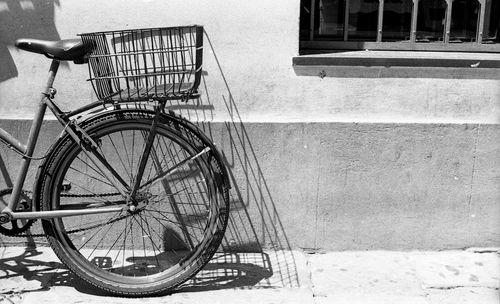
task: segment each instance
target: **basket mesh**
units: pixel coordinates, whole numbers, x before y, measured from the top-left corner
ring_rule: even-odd
[[[128,101],[179,99],[189,98],[196,91],[200,81],[202,61],[203,27],[199,26],[185,26],[181,27],[155,28],[101,32],[80,34],[84,45],[90,45],[92,49],[88,56],[90,80],[97,96],[100,100],[117,102]]]

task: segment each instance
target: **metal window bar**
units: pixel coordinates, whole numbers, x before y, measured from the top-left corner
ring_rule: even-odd
[[[349,21],[350,4],[350,0],[345,0],[344,23],[344,38],[343,36],[344,41],[348,41],[349,27],[348,29]]]
[[[486,11],[486,0],[478,0],[478,1],[480,5],[480,14],[478,18],[477,34],[476,39],[476,40],[478,44],[482,44],[484,28],[484,22]]]
[[[450,39],[450,34],[452,15],[452,8],[453,0],[446,0],[447,8],[446,7],[445,20],[445,26],[443,36],[444,37],[443,42],[445,43],[449,43]]]
[[[314,32],[315,16],[316,12],[315,8],[316,4],[316,0],[311,0],[310,17],[310,40],[313,40],[314,38]]]
[[[413,6],[411,20],[410,40],[410,43],[414,43],[416,42],[417,28],[417,18],[418,14],[419,0],[413,0]]]
[[[421,49],[416,47],[416,45],[423,45],[417,42],[417,23],[419,11],[419,5],[421,0],[412,0],[413,6],[411,16],[411,20],[410,41],[405,43],[410,49]],[[477,22],[476,37],[475,45],[481,45],[483,42],[483,34],[485,26],[486,4],[487,0],[473,0],[479,2],[480,8]],[[453,6],[453,0],[444,0],[446,4],[445,20],[443,36],[443,43],[447,45],[450,44],[451,26]],[[385,0],[379,0],[378,14],[377,33],[376,43],[382,42],[383,34],[383,28],[384,20],[383,20]],[[343,41],[350,42],[349,37],[349,20],[351,0],[344,0],[345,7],[344,8]],[[311,0],[311,10],[310,30],[309,41],[317,41],[315,34],[315,21],[319,16],[316,8],[317,0]],[[405,47],[401,45],[402,42],[384,42],[384,44],[395,44],[394,49],[400,49]],[[463,51],[467,49],[467,47],[457,47],[454,43],[454,47]],[[377,46],[377,44],[367,42],[366,45],[373,46]],[[492,47],[485,47],[485,51],[491,51]],[[330,43],[330,45],[340,45],[337,43]],[[436,48],[440,50],[444,50],[440,47]],[[426,48],[424,45],[422,49]]]
[[[383,23],[384,5],[384,0],[379,0],[378,15],[377,34],[377,42],[381,42],[382,40],[382,33]]]

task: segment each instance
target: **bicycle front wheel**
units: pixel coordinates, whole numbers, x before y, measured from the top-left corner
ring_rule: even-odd
[[[78,276],[98,288],[115,294],[127,296],[140,296],[164,293],[186,281],[205,265],[214,254],[222,239],[228,216],[228,196],[224,181],[225,170],[214,148],[191,126],[181,120],[162,115],[156,131],[140,185],[145,185],[136,193],[137,201],[134,210],[125,210],[116,212],[58,218],[43,221],[43,226],[51,246],[64,264]],[[80,146],[67,137],[58,144],[48,161],[41,190],[43,210],[70,210],[124,206],[126,201],[91,162]],[[97,144],[99,152],[130,187],[134,185],[141,157],[151,128],[152,113],[124,112],[118,114],[112,113],[93,120],[83,126],[86,131]]]

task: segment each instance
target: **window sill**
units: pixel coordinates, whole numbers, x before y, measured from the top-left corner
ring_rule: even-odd
[[[411,67],[433,67],[466,68],[470,67],[493,68],[500,68],[500,54],[496,53],[473,53],[451,52],[427,52],[405,51],[348,51],[346,52],[340,52],[323,54],[301,55],[293,58],[293,65],[319,65],[352,66],[382,66],[386,67],[390,66]]]
[[[297,75],[304,76],[337,77],[421,77],[454,78],[489,78],[500,79],[500,53],[494,53],[435,52],[397,51],[346,51],[333,53],[302,55],[293,57],[293,66]]]

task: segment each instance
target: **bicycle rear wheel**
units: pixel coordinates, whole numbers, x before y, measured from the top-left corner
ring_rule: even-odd
[[[225,169],[212,145],[194,128],[181,120],[162,115],[141,182],[142,186],[175,167],[173,172],[146,186],[137,193],[138,202],[135,210],[43,220],[43,226],[51,246],[62,262],[78,276],[98,288],[115,294],[127,296],[140,296],[164,293],[186,281],[205,265],[214,254],[222,239],[228,216],[228,197],[225,182]],[[42,184],[42,209],[47,210],[62,210],[124,206],[125,200],[92,164],[80,147],[68,137],[61,140],[48,161]],[[98,145],[100,153],[132,188],[139,165],[139,160],[151,127],[152,114],[140,112],[109,113],[82,126]]]

